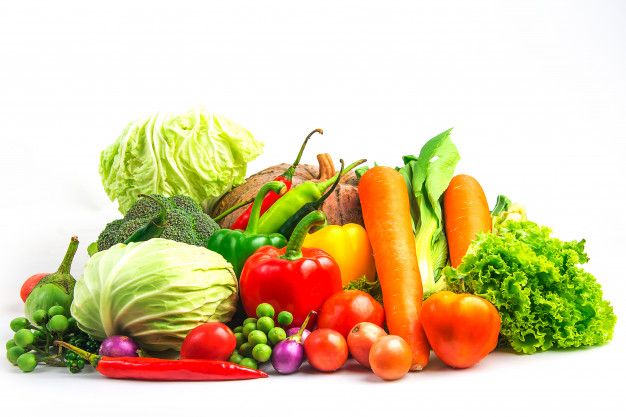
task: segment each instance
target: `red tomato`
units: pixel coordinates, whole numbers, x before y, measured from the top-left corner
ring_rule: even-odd
[[[339,333],[331,329],[317,329],[308,336],[304,343],[304,347],[307,359],[312,366],[319,371],[330,372],[337,370],[344,365],[348,357],[348,348],[345,338]]]
[[[362,322],[353,327],[348,335],[347,342],[350,353],[358,363],[370,369],[369,354],[372,344],[379,339],[387,335],[387,333],[381,327],[369,322]]]
[[[42,278],[49,274],[47,273],[40,273],[32,276],[27,279],[23,284],[20,291],[20,295],[21,299],[25,302],[29,295]]]
[[[406,375],[410,369],[412,362],[412,354],[411,349],[407,342],[401,337],[393,335],[389,335],[381,338],[372,345],[369,356],[369,361],[373,371],[380,378],[386,380],[394,380],[399,379]]]
[[[236,346],[236,339],[234,333],[227,326],[222,323],[216,322],[210,322],[198,326],[188,333],[182,345],[180,355],[180,359],[191,359],[220,360],[224,361],[228,360]]]
[[[334,294],[327,298],[321,309],[318,320],[318,328],[329,328],[337,331],[345,337],[347,337],[351,329],[357,324],[361,322],[369,322],[382,327],[385,318],[384,310],[381,304],[374,299],[371,295],[359,290],[346,290]]]

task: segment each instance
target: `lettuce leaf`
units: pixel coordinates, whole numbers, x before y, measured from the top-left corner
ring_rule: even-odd
[[[181,195],[189,196],[207,208],[223,194],[244,181],[248,162],[260,155],[264,145],[253,138],[250,132],[239,125],[225,118],[197,108],[180,115],[158,114],[130,123],[116,141],[101,153],[99,170],[105,191],[112,201],[117,199],[120,211],[124,214],[136,201],[139,194],[157,194],[166,196]]]
[[[584,250],[585,240],[565,242],[550,236],[551,230],[530,221],[506,220],[500,224],[494,234],[481,234],[473,243],[458,269],[447,267],[444,272],[449,290],[460,292],[469,292],[485,298],[494,304],[502,317],[501,340],[518,352],[529,354],[556,348],[571,348],[604,344],[612,338],[616,317],[609,302],[603,299],[601,287],[593,276],[579,266],[589,260]]]

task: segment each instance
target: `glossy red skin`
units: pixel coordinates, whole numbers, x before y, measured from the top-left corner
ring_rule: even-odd
[[[195,359],[224,361],[228,360],[230,356],[236,347],[236,339],[232,330],[222,323],[216,322],[209,322],[198,326],[188,333],[182,345],[180,355],[180,359]]]
[[[341,292],[334,294],[325,301],[321,309],[318,319],[318,328],[330,328],[337,331],[347,338],[352,328],[357,324],[363,322],[369,322],[382,327],[385,318],[383,306],[370,295],[360,290],[346,290]]]
[[[303,257],[295,260],[288,260],[280,257],[285,254],[285,248],[280,249],[270,246],[260,247],[246,262],[240,276],[240,292],[244,308],[248,317],[254,317],[257,306],[262,303],[270,303],[276,311],[289,311],[293,314],[294,320],[291,326],[300,326],[310,311],[318,311],[325,300],[333,294],[342,290],[342,285],[340,269],[334,260],[324,250],[313,248],[302,248]]]
[[[369,360],[369,355],[372,345],[381,338],[388,334],[379,326],[375,324],[367,322],[362,322],[355,325],[348,335],[347,340],[348,347],[351,355],[358,363],[367,368],[371,368]]]
[[[348,356],[348,347],[345,338],[338,332],[331,329],[317,329],[311,333],[304,343],[304,348],[308,362],[317,370],[325,372],[331,372],[335,371],[343,366],[347,360]]]
[[[235,230],[245,230],[248,225],[252,209],[252,204],[250,204],[246,210],[236,219],[230,227],[230,229]],[[283,195],[273,191],[269,191],[264,198],[261,206],[260,215],[262,215]],[[285,184],[284,192],[289,191],[292,185],[292,181],[284,176],[278,176],[272,181],[277,181],[281,182]]]
[[[50,274],[47,273],[39,273],[32,276],[25,280],[22,286],[20,292],[20,296],[24,303],[29,295],[42,278]]]
[[[447,291],[441,291],[431,296],[424,302],[420,315],[422,324],[430,345],[437,356],[446,364],[455,368],[467,368],[473,366],[494,350],[497,345],[501,324],[501,319],[495,306],[487,300],[478,296],[469,294],[458,294]]]
[[[266,378],[267,374],[261,371],[248,368],[232,363],[224,361],[184,359],[175,360],[141,357],[99,357],[97,361],[96,370],[110,378],[161,381],[192,381],[235,380]]]

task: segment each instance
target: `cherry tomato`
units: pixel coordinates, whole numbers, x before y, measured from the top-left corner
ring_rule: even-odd
[[[220,360],[227,361],[237,345],[236,338],[232,330],[222,323],[216,322],[210,322],[198,326],[189,332],[182,344],[180,355],[180,359],[193,359]]]
[[[346,290],[334,294],[327,298],[321,309],[318,320],[318,328],[329,328],[337,331],[345,337],[347,337],[351,329],[357,324],[361,322],[369,322],[382,327],[385,318],[383,306],[370,295],[360,290]]]
[[[347,342],[350,353],[358,363],[370,369],[369,356],[370,350],[374,342],[388,334],[379,326],[375,324],[367,322],[362,322],[354,326],[348,335]]]
[[[409,345],[403,338],[393,335],[389,335],[381,338],[372,345],[369,355],[369,362],[374,373],[383,380],[394,380],[399,379],[408,373],[412,363],[412,353]]]
[[[307,359],[312,366],[319,371],[330,372],[337,370],[344,365],[348,357],[348,347],[345,338],[338,332],[331,329],[317,329],[310,334],[304,343],[304,347]]]
[[[20,295],[21,299],[25,302],[29,295],[42,278],[49,274],[47,273],[39,273],[32,276],[25,280],[22,286],[20,291]]]

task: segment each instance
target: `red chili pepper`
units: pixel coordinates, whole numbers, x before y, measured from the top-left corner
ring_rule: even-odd
[[[93,365],[95,369],[106,377],[118,379],[129,379],[159,381],[216,381],[264,378],[268,376],[265,372],[244,367],[230,362],[222,361],[188,359],[174,360],[140,357],[109,357],[92,354],[65,342],[56,341],[55,344],[62,346],[75,352]]]
[[[297,326],[302,324],[310,310],[319,310],[323,302],[331,295],[342,290],[341,272],[337,264],[328,253],[320,249],[312,248],[302,248],[302,243],[310,228],[324,224],[327,219],[322,211],[314,211],[306,216],[296,227],[286,248],[280,249],[270,246],[261,247],[245,263],[240,279],[241,297],[246,313],[251,317],[260,303],[270,303],[276,311],[291,311],[294,317],[293,325]]]
[[[315,133],[323,134],[323,129],[316,129],[309,133],[302,144],[295,161],[283,174],[276,177],[273,181],[278,181],[284,183],[286,187],[285,192],[289,191],[292,185],[293,176],[303,154],[303,152],[311,136]],[[229,228],[232,229],[246,230],[251,213],[252,207],[251,204],[233,223]],[[272,191],[265,196],[261,206],[261,215],[265,213],[282,195]]]

